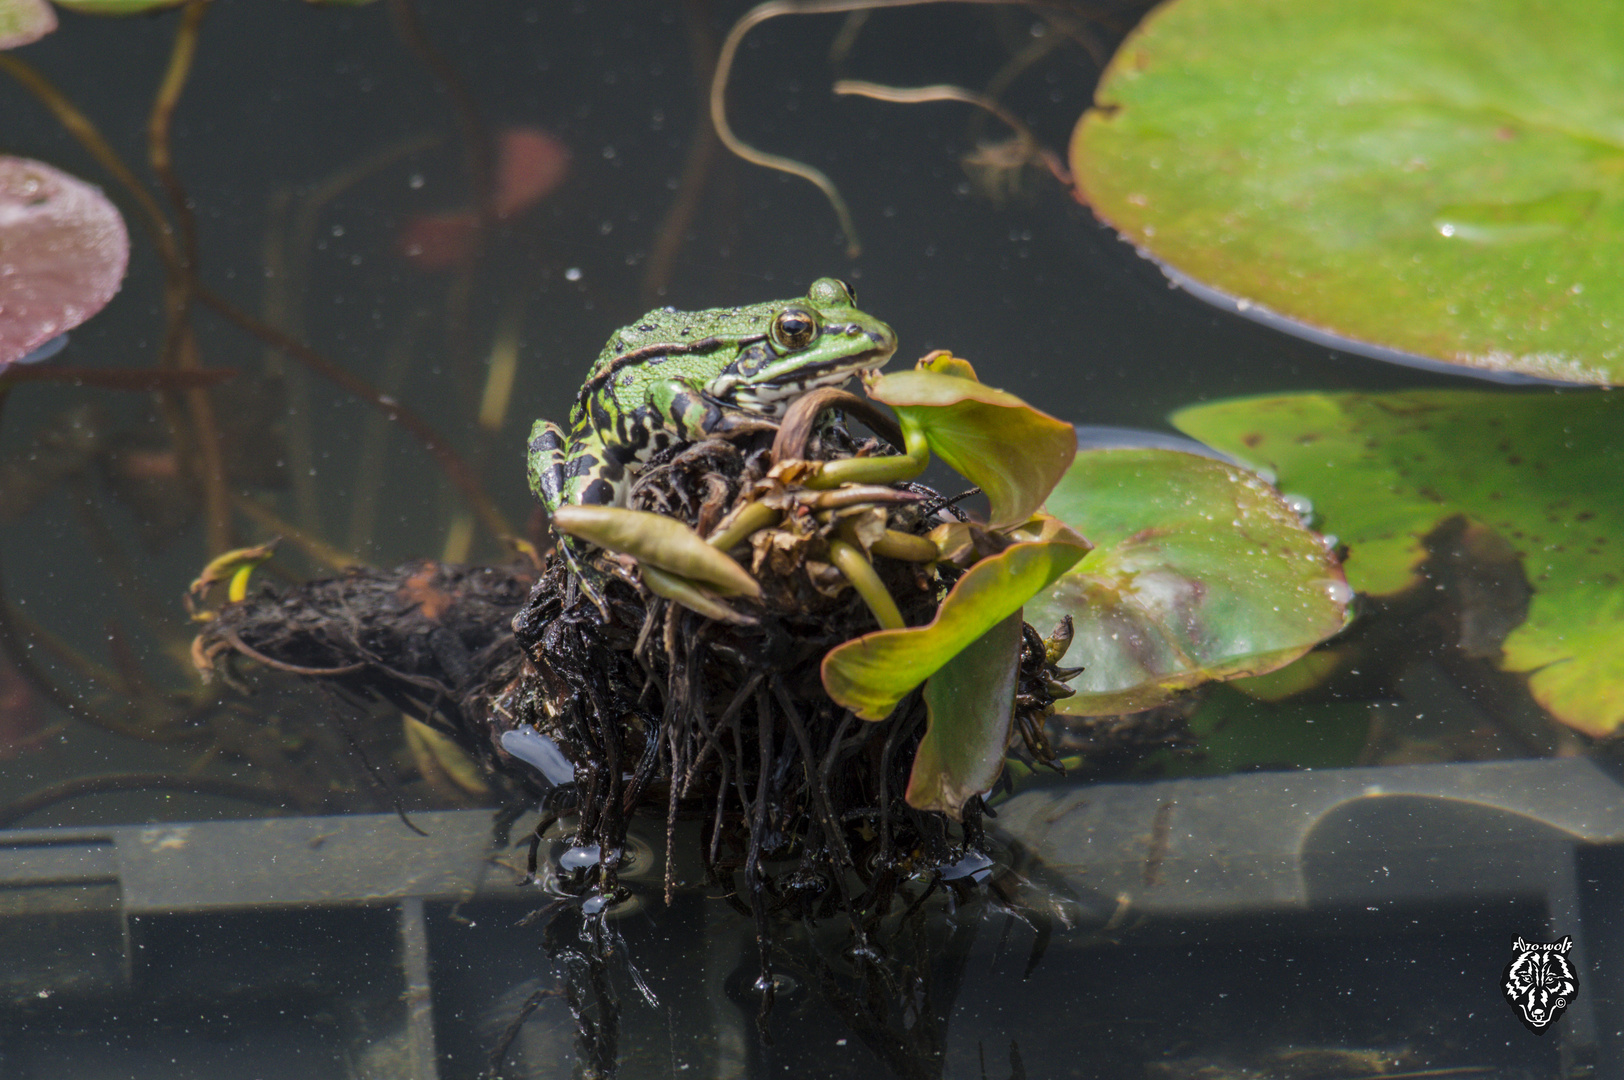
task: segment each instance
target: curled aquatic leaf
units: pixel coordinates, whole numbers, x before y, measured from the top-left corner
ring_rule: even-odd
[[[200,608],[210,590],[221,582],[228,582],[228,602],[239,603],[246,597],[248,585],[253,570],[272,558],[281,538],[279,537],[260,545],[227,551],[209,562],[188,588],[184,601],[196,620],[205,621],[214,618],[214,613]]]
[[[952,658],[927,681],[924,692],[928,726],[917,750],[906,792],[906,802],[917,809],[942,811],[958,821],[967,799],[991,787],[1000,774],[1008,741],[1017,684],[1023,621],[1019,612],[1003,619]]]
[[[741,595],[760,598],[760,585],[737,562],[708,543],[683,522],[660,514],[607,506],[564,505],[555,512],[553,522],[559,530],[600,547],[635,557],[639,562],[707,585],[724,595]]]
[[[0,156],[0,370],[98,312],[119,291],[129,256],[129,235],[117,210],[99,189],[43,163],[26,159]]]
[[[1029,517],[1041,506],[1076,454],[1076,436],[1072,426],[1033,408],[1017,397],[959,374],[926,369],[877,376],[868,385],[869,396],[894,408],[905,430],[920,433],[931,451],[985,492],[990,503],[989,526],[996,529],[1016,525]],[[962,371],[970,365],[958,360],[960,367],[947,364],[947,370]]]
[[[932,622],[926,626],[874,632],[847,642],[830,651],[822,663],[823,684],[833,700],[867,720],[884,720],[907,693],[930,677],[999,622],[1020,611],[1027,600],[1050,585],[1089,551],[1089,542],[1068,531],[1049,541],[1016,543],[997,555],[983,560],[962,576],[940,605]]]
[[[0,50],[10,49],[29,44],[54,31],[58,25],[54,11],[45,0],[0,0]]]
[[[917,361],[915,366],[916,370],[930,371],[935,373],[959,377],[980,382],[979,378],[972,364],[967,360],[954,356],[949,350],[934,350]]]

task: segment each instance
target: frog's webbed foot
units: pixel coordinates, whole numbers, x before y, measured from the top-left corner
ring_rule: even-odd
[[[564,558],[572,577],[581,590],[599,611],[606,622],[611,618],[606,597],[606,588],[610,576],[589,563],[579,542],[566,535],[558,534],[558,549]]]

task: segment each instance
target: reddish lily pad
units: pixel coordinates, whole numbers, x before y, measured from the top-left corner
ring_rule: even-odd
[[[0,156],[0,370],[99,311],[119,289],[129,256],[129,235],[117,210],[99,189],[40,162]]]
[[[1470,367],[1588,383],[1624,383],[1624,276],[1617,271],[1617,252],[1624,241],[1624,170],[1620,170],[1617,103],[1624,94],[1624,26],[1613,7],[1584,0],[1481,0],[1463,5],[1380,0],[1314,4],[1291,0],[1177,0],[1154,10],[1116,54],[1072,140],[1072,164],[1081,190],[1099,215],[1172,269],[1242,300],[1332,334]]]
[[[991,787],[1001,771],[1008,742],[1018,675],[1023,620],[1019,612],[1001,621],[951,659],[927,681],[923,695],[928,711],[927,729],[915,755],[905,800],[917,809],[942,811],[957,820],[967,799]]]
[[[0,50],[10,49],[31,43],[54,31],[58,25],[54,11],[45,0],[0,0]]]
[[[1070,683],[1079,693],[1056,704],[1058,712],[1087,716],[1136,711],[1162,703],[1184,690],[1211,680],[1261,674],[1282,667],[1343,627],[1352,593],[1321,537],[1307,529],[1275,489],[1251,472],[1208,458],[1160,448],[1082,451],[1048,501],[1048,510],[1095,541],[1095,550],[1026,606],[1026,619],[1043,633],[1071,614],[1076,633],[1062,664],[1086,669]]]
[[[984,491],[990,503],[989,528],[1010,528],[1030,518],[1065,471],[1076,452],[1076,436],[1072,426],[1033,408],[1017,397],[978,382],[967,362],[934,354],[921,362],[923,368],[878,376],[867,385],[869,396],[894,408],[905,431],[920,432],[932,452]]]
[[[1533,591],[1526,620],[1505,638],[1499,663],[1507,671],[1528,673],[1531,694],[1557,719],[1589,735],[1615,734],[1624,724],[1624,583],[1619,554],[1624,538],[1624,395],[1603,392],[1507,393],[1438,390],[1385,394],[1310,394],[1228,401],[1186,409],[1173,417],[1180,429],[1230,453],[1275,470],[1283,487],[1310,496],[1324,526],[1348,544],[1347,579],[1359,591],[1384,595],[1416,585],[1426,537],[1445,519],[1459,515],[1495,530],[1514,547]]]
[[[831,698],[865,720],[878,721],[888,717],[903,697],[1001,622],[1020,611],[1024,602],[1053,582],[1089,550],[1089,543],[1067,529],[1051,530],[1045,539],[1014,543],[998,555],[981,560],[962,577],[939,606],[934,620],[926,626],[874,632],[849,641],[831,650],[822,663],[822,680]]]

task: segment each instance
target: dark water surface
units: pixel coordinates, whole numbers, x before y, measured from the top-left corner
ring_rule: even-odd
[[[204,21],[194,72],[174,119],[173,158],[196,220],[200,279],[241,308],[278,323],[447,431],[510,521],[529,517],[523,442],[533,417],[561,419],[608,334],[650,306],[706,307],[800,295],[817,276],[844,277],[901,338],[897,366],[939,347],[973,360],[982,377],[1071,422],[1167,429],[1166,414],[1194,402],[1273,391],[1482,385],[1333,352],[1213,309],[1177,289],[1045,174],[1030,170],[1002,203],[978,193],[958,161],[1001,127],[954,103],[905,106],[830,94],[835,76],[900,85],[986,86],[1018,55],[1031,60],[1000,96],[1061,155],[1107,52],[1138,15],[1132,10],[1066,18],[1078,40],[1021,7],[953,6],[874,12],[835,72],[828,55],[843,16],[775,18],[751,33],[740,52],[728,102],[735,131],[755,145],[823,168],[850,201],[864,252],[847,258],[829,204],[809,183],[742,163],[705,139],[696,68],[748,4],[600,1],[422,3],[420,32],[460,82],[452,95],[392,26],[390,4],[325,9],[289,1],[217,4]],[[624,990],[628,1076],[1360,1076],[1449,1067],[1500,1076],[1558,1076],[1557,1035],[1540,1042],[1515,1022],[1496,985],[1514,936],[1546,933],[1545,888],[1529,886],[1521,901],[1394,909],[1161,923],[1137,939],[1102,916],[1038,949],[1039,929],[998,911],[942,914],[937,999],[889,1022],[914,1038],[901,1066],[804,980],[784,997],[770,1049],[754,1039],[748,929],[722,905],[687,897],[668,913],[655,901],[626,922],[629,955],[647,971],[659,1008]],[[132,684],[198,704],[180,596],[205,559],[197,519],[114,498],[98,466],[60,484],[0,536],[4,589],[18,611],[102,668],[100,687],[43,643],[33,650],[105,712],[141,727]],[[249,440],[242,490],[310,532],[378,566],[445,552],[462,507],[418,443],[208,312],[194,318],[205,365],[286,378],[287,403],[223,408],[221,425]],[[124,1008],[90,1020],[11,1009],[0,1023],[0,1077],[58,1075],[64,1057],[80,1053],[81,1076],[147,1076],[176,1044],[167,1076],[410,1076],[412,1066],[353,1052],[368,1004],[313,966],[238,1018]],[[481,1050],[547,969],[540,928],[511,928],[527,908],[510,897],[481,910],[435,900],[424,915],[444,1075],[475,1076]],[[63,12],[60,32],[14,54],[46,74],[144,178],[146,112],[172,44],[176,15],[104,21]],[[468,124],[485,133],[517,125],[548,131],[572,154],[566,181],[530,212],[495,229],[472,273],[414,268],[395,248],[411,218],[469,207]],[[181,723],[162,744],[99,730],[36,701],[0,719],[0,803],[83,774],[198,771],[255,783],[254,754],[217,751]],[[152,366],[163,341],[160,268],[128,198],[32,97],[0,77],[0,152],[40,158],[106,186],[131,221],[136,247],[124,293],[79,331],[60,362],[118,369]],[[32,384],[10,395],[0,448],[14,453],[63,410],[93,404],[98,432],[164,449],[152,403],[143,396]],[[235,818],[260,811],[210,796],[134,792],[59,802],[20,822],[30,828]],[[135,932],[142,945],[197,959],[193,988],[226,976],[208,952],[235,940],[251,968],[306,931],[248,923],[228,935],[204,920]],[[518,327],[517,375],[501,429],[480,435],[477,423],[491,353],[505,326]],[[353,910],[311,908],[309,934],[340,951],[395,934],[352,897]],[[571,1051],[556,1014],[521,1054],[538,1075],[570,1075]],[[709,165],[669,260],[660,243],[695,157]],[[488,534],[476,531],[467,559],[505,558]],[[237,518],[242,543],[276,531]],[[0,916],[28,906],[0,891]],[[59,723],[41,747],[19,741]]]

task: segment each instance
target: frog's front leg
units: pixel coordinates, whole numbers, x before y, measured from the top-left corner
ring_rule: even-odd
[[[667,379],[650,385],[648,399],[656,414],[665,419],[671,434],[677,441],[698,441],[712,436],[751,430],[772,430],[778,422],[770,415],[723,402],[706,392],[704,388],[681,379]]]
[[[538,419],[533,426],[528,446],[527,467],[529,485],[532,491],[543,504],[550,515],[567,500],[566,492],[567,440],[564,431],[554,423]]]
[[[565,503],[588,501],[588,496],[601,496],[607,490],[613,502],[613,487],[591,479],[590,473],[601,459],[602,448],[593,454],[594,438],[570,440],[556,424],[539,419],[533,427],[529,444],[528,476],[531,489],[552,516]],[[603,593],[606,576],[586,563],[586,549],[580,542],[565,534],[559,534],[559,551],[583,591],[608,619],[608,609]]]

